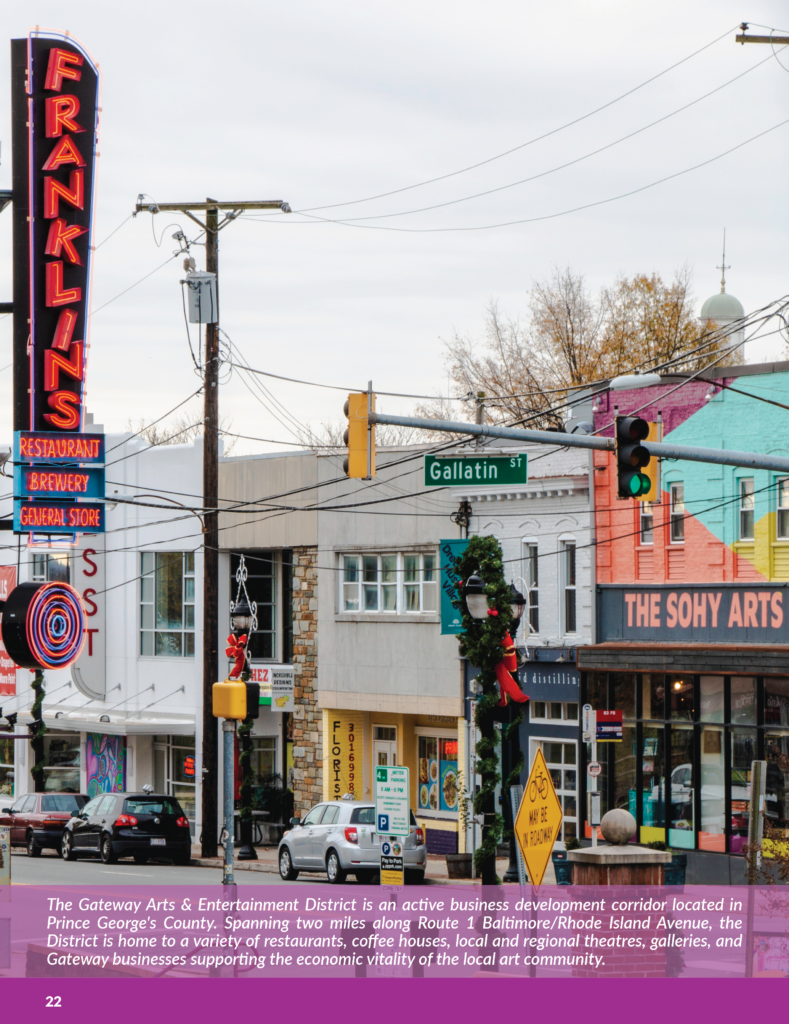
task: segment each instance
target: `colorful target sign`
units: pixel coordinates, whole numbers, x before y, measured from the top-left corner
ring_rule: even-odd
[[[69,667],[80,656],[86,637],[86,613],[79,593],[66,583],[51,582],[39,584],[27,582],[20,585],[11,592],[2,612],[2,640],[10,656],[18,667],[30,669],[61,669]]]

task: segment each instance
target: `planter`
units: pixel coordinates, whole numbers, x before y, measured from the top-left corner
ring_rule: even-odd
[[[664,884],[671,885],[684,886],[686,873],[687,861],[687,854],[681,853],[673,853],[671,862],[665,866],[664,873]]]
[[[556,885],[572,885],[572,865],[568,860],[568,855],[566,851],[553,851],[552,862],[554,866]]]
[[[472,878],[472,853],[465,853],[463,854],[446,854],[447,869],[449,878]]]

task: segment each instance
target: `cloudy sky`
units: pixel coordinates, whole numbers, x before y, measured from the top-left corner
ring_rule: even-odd
[[[525,312],[527,289],[556,265],[572,265],[595,289],[622,274],[656,271],[668,278],[685,261],[693,267],[698,303],[718,289],[722,231],[727,228],[728,289],[751,311],[789,291],[786,236],[788,123],[707,166],[613,202],[603,202],[709,160],[789,118],[789,49],[777,59],[768,46],[735,46],[735,28],[743,18],[786,31],[785,5],[767,0],[749,8],[729,0],[635,4],[623,0],[531,2],[436,0],[392,4],[322,0],[119,4],[81,0],[74,4],[5,0],[3,25],[6,37],[23,36],[33,25],[71,31],[92,53],[102,68],[102,115],[95,243],[123,225],[96,253],[87,407],[110,429],[157,418],[198,387],[188,348],[180,295],[181,260],[173,260],[132,288],[171,256],[178,227],[193,239],[199,230],[184,217],[142,215],[126,221],[140,192],[155,201],[281,199],[312,214],[240,219],[221,232],[221,325],[250,365],[281,375],[353,388],[426,394],[447,390],[442,339],[456,331],[476,335],[491,297],[512,315]],[[237,371],[221,390],[221,408],[237,433],[292,442],[294,425]],[[338,420],[344,398],[336,391],[265,381],[276,400],[300,423]],[[11,188],[9,47],[0,45],[0,188]],[[0,217],[0,298],[10,298],[11,210]],[[0,439],[10,438],[10,370],[0,370]],[[705,47],[702,52],[606,109],[556,132]],[[783,355],[781,341],[750,345],[749,362]],[[11,361],[11,317],[0,321],[0,367]],[[746,73],[738,80],[618,145],[610,145]],[[387,398],[386,411],[409,412],[413,401]],[[236,453],[278,447],[241,441]],[[604,152],[543,175],[608,145]],[[192,247],[199,267],[204,266],[204,249]]]

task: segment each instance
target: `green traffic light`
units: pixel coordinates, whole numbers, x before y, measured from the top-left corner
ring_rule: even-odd
[[[644,474],[638,473],[634,473],[626,481],[626,486],[632,497],[636,498],[648,492],[651,488],[651,479]]]

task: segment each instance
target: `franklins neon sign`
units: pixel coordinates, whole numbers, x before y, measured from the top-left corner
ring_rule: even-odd
[[[26,42],[26,72],[24,84],[27,143],[29,320],[25,358],[28,414],[26,423],[16,422],[16,430],[49,431],[79,431],[84,423],[83,400],[87,353],[93,207],[98,116],[99,72],[86,52],[69,37],[53,38],[33,33]],[[20,333],[15,331],[15,358],[21,366]],[[14,112],[17,118],[22,104],[17,100]],[[15,163],[15,193],[19,182]]]

